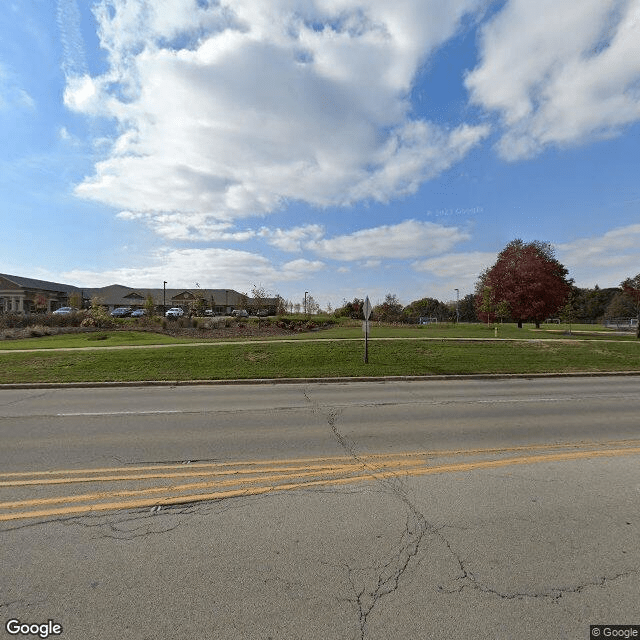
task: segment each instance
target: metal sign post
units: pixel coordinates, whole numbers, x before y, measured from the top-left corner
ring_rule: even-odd
[[[367,364],[368,362],[368,342],[369,324],[369,320],[371,313],[371,305],[368,296],[367,296],[364,302],[363,313],[365,319],[364,320],[363,327],[365,335],[365,346],[364,363]]]

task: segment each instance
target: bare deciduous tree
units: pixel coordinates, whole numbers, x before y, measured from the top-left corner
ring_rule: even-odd
[[[258,325],[260,328],[261,322],[261,317],[267,305],[267,301],[268,295],[266,289],[262,285],[258,285],[254,284],[252,290],[253,301],[253,305],[258,317]]]

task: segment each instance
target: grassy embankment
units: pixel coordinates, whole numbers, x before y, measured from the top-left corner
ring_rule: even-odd
[[[545,373],[583,371],[640,370],[640,343],[632,336],[617,336],[596,326],[573,327],[574,335],[564,335],[564,327],[548,326],[537,332],[531,325],[520,330],[513,325],[498,326],[498,341],[494,340],[494,328],[480,325],[436,325],[421,327],[372,326],[368,365],[363,364],[362,326],[342,325],[322,331],[296,334],[293,338],[312,341],[293,343],[273,339],[255,344],[238,344],[235,340],[214,341],[204,346],[187,346],[200,338],[178,338],[152,333],[122,332],[57,336],[1,342],[0,349],[40,348],[36,353],[0,353],[0,383],[171,380],[195,380],[304,377],[427,375],[438,374],[509,373]],[[139,346],[176,343],[159,349],[100,349],[87,351],[76,348],[91,346]],[[461,341],[454,338],[490,338],[490,341]],[[74,351],[50,351],[56,348],[74,348]],[[401,338],[393,341],[375,340],[390,337]]]

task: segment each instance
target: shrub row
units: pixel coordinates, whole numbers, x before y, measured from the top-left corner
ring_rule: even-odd
[[[55,335],[60,332],[60,327],[50,327],[43,325],[33,325],[28,327],[18,328],[6,328],[0,329],[0,340],[16,339],[47,336],[50,335]]]
[[[0,313],[0,330],[9,329],[24,329],[35,326],[44,327],[80,327],[82,322],[87,316],[88,312],[84,311],[80,311],[66,315],[55,315],[51,313],[41,314],[23,314],[10,312],[8,313]]]
[[[336,320],[329,318],[320,320],[300,319],[293,319],[281,316],[271,320],[273,322],[280,328],[292,331],[308,331],[327,327],[336,324]]]
[[[161,322],[163,330],[188,329],[190,328],[206,330],[223,328],[227,328],[238,323],[238,319],[227,317],[190,317],[184,316],[177,318],[163,318]],[[152,325],[160,319],[144,318],[143,323],[146,321]]]
[[[50,335],[73,329],[83,330],[108,329],[160,329],[171,332],[177,329],[196,329],[207,330],[228,328],[233,326],[244,327],[248,324],[258,324],[258,318],[198,317],[164,318],[157,316],[151,316],[139,318],[112,318],[104,308],[97,306],[89,310],[84,310],[65,315],[43,314],[28,314],[8,313],[0,314],[0,339],[23,338]],[[310,331],[336,324],[338,322],[331,318],[292,318],[284,316],[260,319],[262,326],[275,326],[281,329],[294,332]]]

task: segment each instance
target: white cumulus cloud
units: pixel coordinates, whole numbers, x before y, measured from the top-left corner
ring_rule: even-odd
[[[282,0],[237,0],[206,3],[193,0],[100,0],[95,9],[101,43],[110,67],[102,76],[75,76],[69,79],[64,99],[68,107],[83,114],[106,116],[118,122],[119,134],[105,157],[75,191],[81,196],[134,212],[146,212],[146,220],[160,233],[174,238],[177,228],[162,221],[179,212],[185,229],[271,212],[294,200],[318,206],[345,205],[368,199],[384,201],[416,190],[420,184],[456,163],[489,132],[486,126],[463,124],[447,130],[411,116],[409,93],[419,67],[437,47],[455,34],[463,18],[486,4],[485,0],[398,0]]]
[[[475,251],[464,253],[448,253],[424,260],[417,261],[412,264],[413,269],[419,273],[428,274],[430,295],[437,297],[442,300],[453,300],[458,296],[462,298],[470,293],[473,293],[479,276],[483,270],[491,266],[496,262],[497,252],[489,252]],[[457,288],[459,293],[454,292]]]
[[[412,266],[417,271],[430,273],[438,277],[445,278],[460,278],[466,282],[477,280],[481,272],[494,264],[497,258],[497,253],[493,252],[481,252],[458,253],[447,254],[425,260],[414,262]]]
[[[597,284],[601,287],[618,286],[624,279],[637,275],[640,271],[640,224],[634,224],[615,228],[601,235],[582,238],[569,242],[555,245],[558,258],[569,270],[569,275],[574,278],[578,286],[591,287]]]
[[[168,286],[187,287],[198,281],[203,288],[231,288],[241,291],[249,291],[253,284],[260,283],[272,290],[277,284],[298,280],[323,269],[324,262],[301,259],[279,264],[275,263],[263,256],[251,252],[226,249],[208,248],[206,249],[162,249],[149,256],[145,257],[144,264],[97,272],[81,270],[68,271],[60,275],[63,280],[76,283],[80,286],[91,287],[104,286],[115,283],[122,283],[132,286],[161,287],[164,280],[168,282]]]
[[[154,231],[171,240],[208,241],[245,241],[255,237],[256,233],[253,229],[237,230],[231,222],[222,222],[209,215],[196,213],[186,216],[176,212],[166,213],[143,212],[137,211],[121,211],[116,217],[123,220],[145,220]]]
[[[640,0],[509,0],[501,11],[482,29],[480,63],[465,79],[472,102],[499,113],[505,128],[497,148],[503,156],[512,160],[534,155],[549,145],[577,144],[597,136],[613,135],[640,117]]]
[[[323,226],[315,224],[311,224],[289,229],[272,229],[264,228],[260,230],[259,235],[265,238],[269,244],[287,252],[301,252],[306,244],[311,241],[321,239],[324,235],[324,230]]]
[[[456,227],[447,227],[435,223],[412,220],[407,220],[395,225],[386,225],[362,230],[349,234],[307,242],[306,247],[322,257],[346,261],[389,258],[394,259],[403,259],[434,255],[448,251],[456,244],[470,239],[470,235]]]

